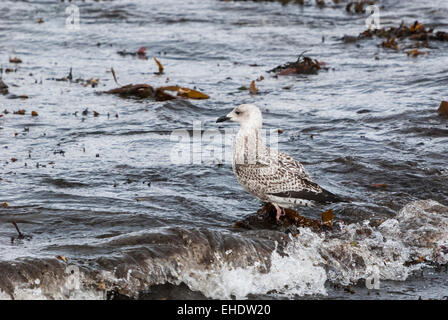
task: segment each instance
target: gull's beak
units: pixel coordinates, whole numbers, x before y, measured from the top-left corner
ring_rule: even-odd
[[[223,116],[219,117],[216,121],[216,123],[218,123],[230,120],[231,118],[227,116]]]

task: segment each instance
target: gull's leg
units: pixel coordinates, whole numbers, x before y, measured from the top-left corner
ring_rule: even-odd
[[[277,213],[276,215],[276,219],[277,221],[279,220],[281,216],[285,215],[284,209],[277,205],[278,204],[272,203],[276,209]]]

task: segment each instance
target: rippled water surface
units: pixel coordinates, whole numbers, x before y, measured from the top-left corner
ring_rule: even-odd
[[[441,100],[447,100],[448,74],[447,42],[431,42],[426,54],[413,59],[404,52],[381,48],[379,38],[344,44],[343,35],[355,36],[365,30],[364,15],[346,13],[344,3],[319,8],[311,1],[303,5],[273,2],[183,1],[73,1],[80,9],[80,29],[72,32],[65,27],[67,2],[43,1],[0,1],[0,61],[9,94],[0,95],[0,200],[0,224],[0,298],[104,298],[104,290],[141,298],[249,298],[388,299],[447,298],[448,290],[446,266],[448,238],[448,120],[436,113]],[[240,103],[254,103],[263,110],[265,128],[282,130],[277,146],[304,163],[314,180],[333,192],[353,200],[348,204],[330,206],[343,226],[335,232],[319,233],[303,227],[295,238],[279,230],[245,230],[234,227],[234,223],[254,214],[261,205],[236,182],[229,161],[182,164],[172,164],[170,154],[179,143],[169,135],[176,129],[193,130],[193,121],[200,121],[202,130],[217,129],[215,120]],[[393,26],[418,20],[428,28],[447,31],[448,1],[385,1],[380,2],[382,25]],[[166,84],[194,88],[210,95],[208,100],[178,100],[159,102],[148,99],[130,99],[102,93],[117,86],[110,71],[112,66],[121,85],[143,83],[158,87]],[[294,59],[302,52],[328,65],[316,75],[275,77],[266,71]],[[78,267],[82,290],[66,290],[66,265]],[[55,79],[66,77],[72,68],[73,79],[99,79],[97,87]],[[379,290],[365,289],[364,279],[377,272],[382,283]],[[149,59],[118,55],[116,51],[134,52],[145,45]],[[260,77],[257,96],[239,89]],[[321,208],[299,210],[308,217],[320,218]],[[12,221],[16,222],[23,233],[32,239],[18,239]],[[160,60],[166,70],[159,76],[153,55]],[[11,57],[20,57],[22,64],[9,63]],[[26,115],[13,114],[23,108]],[[55,256],[67,257],[67,264]]]

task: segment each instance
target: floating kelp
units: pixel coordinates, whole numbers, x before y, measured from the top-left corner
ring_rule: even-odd
[[[446,101],[442,101],[438,109],[438,113],[441,115],[448,116],[448,102]]]
[[[145,98],[154,97],[155,93],[154,89],[152,86],[145,84],[140,84],[132,85],[134,84],[129,84],[124,86],[106,91],[106,93],[111,94],[118,94],[118,95],[127,97],[132,96],[140,98]]]
[[[8,94],[9,90],[8,92],[8,87],[2,80],[1,78],[0,80],[0,94],[4,94],[2,95]]]
[[[9,62],[12,63],[18,64],[23,62],[22,61],[20,58],[16,57],[11,57],[10,59],[9,57]]]
[[[155,57],[153,58],[156,63],[158,67],[159,71],[154,74],[162,75],[163,73],[164,68],[161,62]]]
[[[421,51],[417,49],[411,49],[413,50],[406,51],[406,53],[408,56],[417,57],[420,55],[423,55],[427,53],[422,51]]]
[[[398,27],[394,27],[377,29],[368,29],[356,36],[358,37],[346,35],[342,38],[345,43],[353,43],[361,40],[377,38],[385,38],[385,40],[381,42],[381,47],[387,49],[391,49],[395,51],[403,51],[410,57],[417,57],[428,53],[417,49],[422,48],[431,48],[430,42],[437,41],[448,41],[448,33],[443,31],[434,32],[434,29],[428,29],[421,23],[416,21],[411,25],[406,25],[403,21]],[[399,46],[401,42],[403,45]]]
[[[151,98],[157,101],[165,101],[177,99],[177,97],[183,98],[196,99],[209,99],[209,96],[199,91],[192,89],[184,87],[178,86],[166,86],[155,88],[153,86],[146,84],[130,84],[106,91],[103,93],[120,95],[121,97],[138,98],[140,99]],[[159,68],[159,72],[155,73],[159,75],[163,73],[163,66],[155,57],[154,59]],[[112,67],[110,70],[113,76],[115,83],[119,84],[115,71]],[[172,95],[165,92],[166,91],[170,91],[177,92],[177,96]]]
[[[256,94],[258,93],[258,89],[255,84],[255,80],[253,80],[250,85],[249,88],[250,95],[251,94]]]
[[[319,62],[318,60],[305,56],[302,53],[295,62],[289,62],[283,65],[278,66],[268,71],[269,72],[275,72],[277,76],[280,75],[303,74],[317,74],[319,70],[324,69],[326,70],[324,62]]]
[[[119,51],[116,53],[122,56],[135,56],[141,59],[147,60],[148,58],[146,55],[146,47],[142,46],[144,47],[140,47],[138,50],[134,52],[130,52],[125,50]]]
[[[5,73],[17,72],[17,68],[6,68],[4,69]],[[2,69],[0,66],[0,74],[2,70]]]
[[[20,230],[16,222],[14,221],[12,221],[12,223],[16,230],[18,234],[17,239],[22,240],[31,240],[32,238],[32,236],[23,234]],[[13,237],[11,237],[11,243],[14,243],[15,238]]]
[[[376,36],[380,38],[390,38],[394,37],[401,40],[406,39],[421,41],[448,41],[448,33],[443,31],[438,31],[434,33],[434,29],[428,29],[422,24],[416,21],[411,25],[407,26],[403,21],[399,27],[395,27],[376,29],[369,29],[359,34],[358,39],[367,39]]]
[[[94,79],[96,78],[83,79],[81,78],[73,79],[72,68],[70,68],[69,73],[67,76],[59,78],[50,78],[46,80],[52,80],[60,82],[65,82],[76,83],[80,84],[85,87],[90,86],[93,88],[97,87],[99,82],[99,78]]]
[[[157,89],[157,90],[166,91],[173,91],[177,92],[177,96],[193,99],[209,99],[209,96],[201,92],[191,89],[183,87],[177,86],[165,86]]]
[[[388,48],[392,49],[396,51],[398,50],[398,44],[395,37],[391,37],[393,38],[387,38],[387,40],[383,41],[381,45],[384,48]]]
[[[356,1],[342,0],[251,0],[254,2],[279,2],[284,5],[291,4],[297,4],[303,6],[311,6],[315,5],[319,8],[333,7],[334,8],[344,8],[345,3],[345,11],[351,13],[364,14],[366,11],[366,7],[375,4],[379,1],[375,0],[360,0]],[[246,0],[233,0],[236,1],[248,1]]]
[[[366,13],[366,8],[367,6],[376,4],[377,1],[371,0],[363,0],[361,1],[352,1],[347,4],[345,8],[346,11],[348,12],[352,12],[360,14],[362,14]],[[335,2],[335,3],[340,1],[332,1]]]
[[[164,101],[176,99],[178,97],[188,98],[193,99],[208,99],[209,96],[201,92],[191,89],[178,86],[168,86],[156,88],[155,89],[151,86],[147,84],[129,84],[118,88],[112,89],[104,93],[115,94],[125,97],[148,98],[152,98],[158,101]],[[169,94],[164,91],[173,91],[177,92],[177,97]]]
[[[26,113],[27,112],[23,109],[19,109],[19,110],[13,112],[13,114],[18,115],[25,115]]]

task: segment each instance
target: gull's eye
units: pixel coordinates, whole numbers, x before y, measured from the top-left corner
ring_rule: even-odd
[[[238,115],[242,112],[239,111],[235,111],[235,114]]]

